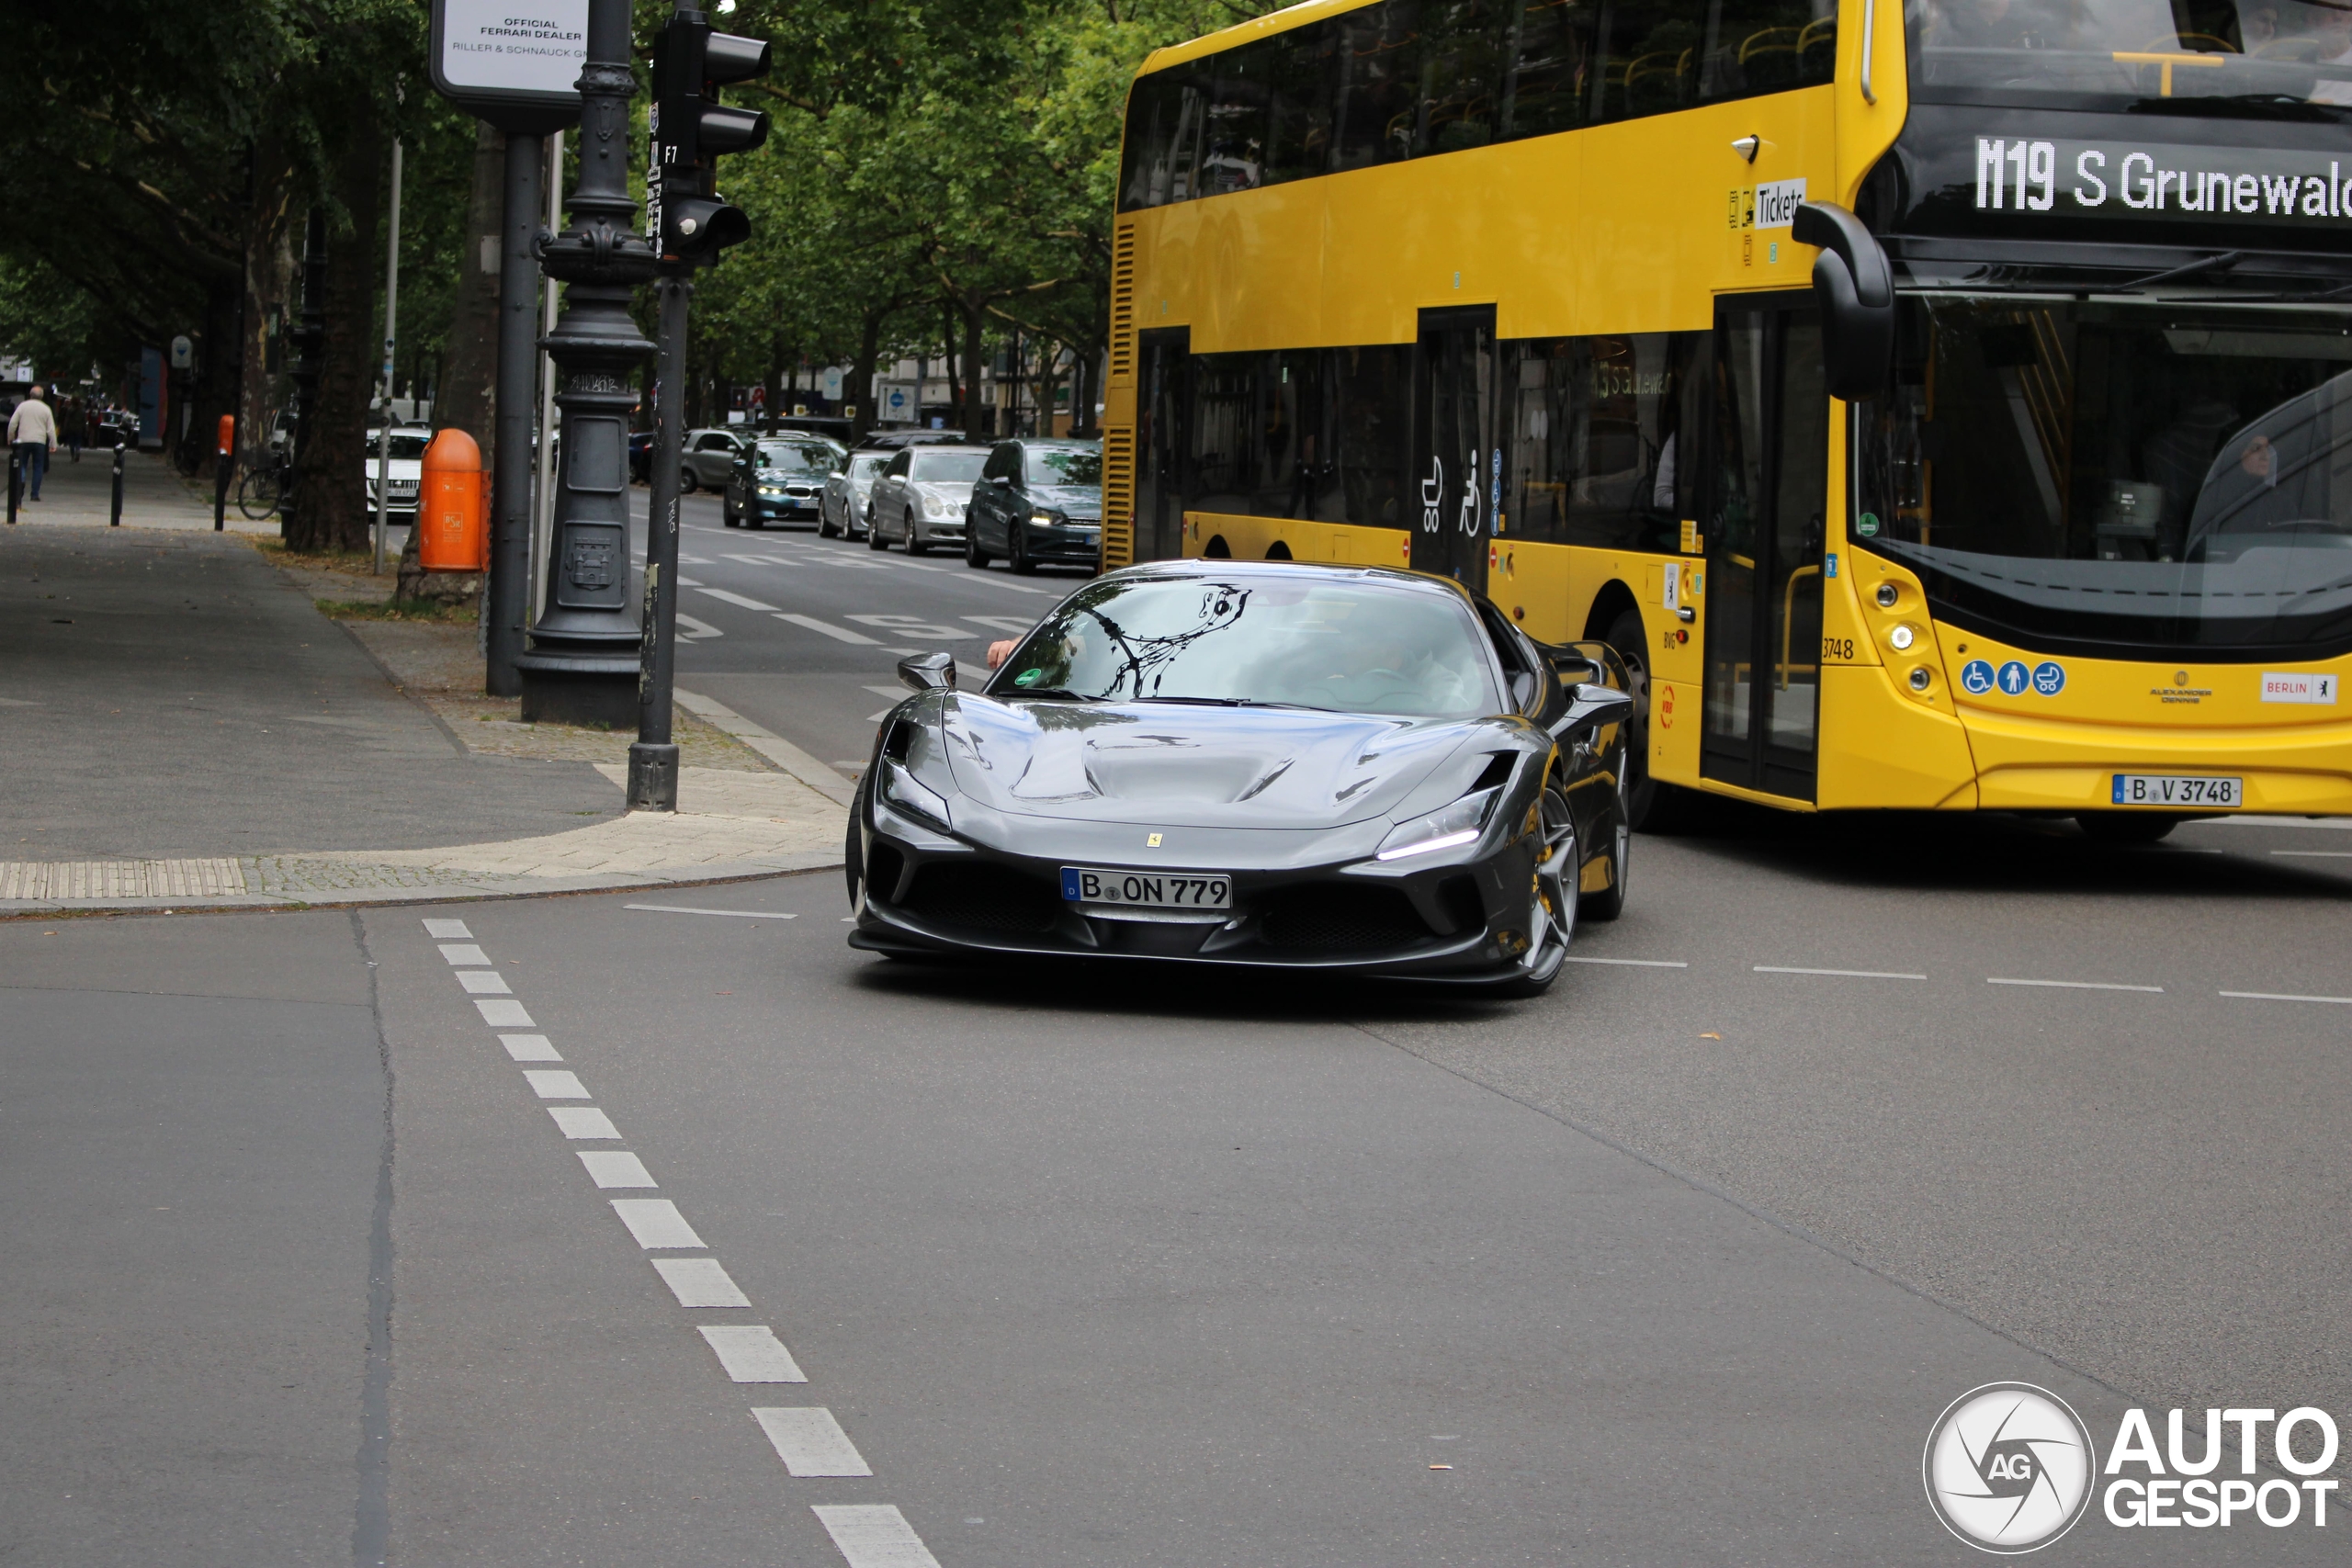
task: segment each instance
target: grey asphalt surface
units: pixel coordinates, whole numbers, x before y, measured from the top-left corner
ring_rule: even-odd
[[[621,792],[587,765],[468,755],[424,706],[400,694],[357,643],[243,541],[208,534],[21,529],[0,534],[0,859],[54,860],[240,855],[320,849],[426,847],[565,830],[621,809]]]
[[[1919,1491],[1919,1449],[1937,1413],[1970,1387],[2012,1377],[2059,1392],[2106,1444],[2127,1405],[2320,1405],[2352,1419],[2348,1004],[2223,996],[2352,997],[2341,937],[2352,832],[2319,824],[2192,824],[2149,851],[2101,849],[2064,826],[1948,818],[1802,820],[1726,810],[1689,834],[1638,839],[1626,919],[1579,935],[1583,963],[1527,1005],[1186,971],[904,966],[847,950],[834,873],[697,889],[306,916],[134,917],[0,924],[0,1560],[68,1563],[374,1560],[379,1518],[395,1563],[839,1563],[811,1506],[894,1505],[944,1566],[1949,1562],[1979,1560],[1937,1526]],[[718,524],[713,499],[688,498],[684,611],[710,630],[681,652],[682,679],[831,761],[861,761],[900,647],[979,649],[1069,585]],[[2047,1562],[2339,1562],[2335,1534],[2309,1528],[2120,1531],[2092,1512]],[[609,1202],[670,1199],[749,1297],[749,1310],[681,1307]],[[514,1062],[420,922],[460,919],[561,1062]],[[789,1476],[750,1411],[824,1406],[874,1470],[865,1479]],[[770,1324],[809,1381],[731,1383],[695,1325]],[[524,1071],[572,1071],[621,1140],[569,1141]],[[598,1190],[578,1153],[636,1153],[659,1189]],[[389,1313],[391,1355],[370,1382],[370,1310]],[[389,1211],[379,1205],[388,1067],[392,1133]],[[850,644],[779,614],[876,637]]]

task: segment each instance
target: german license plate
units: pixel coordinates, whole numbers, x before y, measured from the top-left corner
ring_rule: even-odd
[[[2111,803],[2115,806],[2219,808],[2236,808],[2244,804],[2242,779],[2237,777],[2118,774],[2112,776]]]
[[[1230,881],[1222,874],[1129,871],[1064,866],[1060,874],[1064,899],[1083,904],[1131,906],[1148,908],[1219,910],[1230,908]]]

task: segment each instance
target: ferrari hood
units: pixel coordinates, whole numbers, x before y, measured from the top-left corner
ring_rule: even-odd
[[[1502,720],[1428,721],[1282,709],[1145,703],[1003,702],[979,695],[950,695],[938,707],[951,769],[958,789],[1004,813],[1080,820],[1183,827],[1300,829],[1340,826],[1385,816],[1445,760],[1482,735],[1495,744],[1481,750],[1517,750],[1525,744],[1513,725]]]

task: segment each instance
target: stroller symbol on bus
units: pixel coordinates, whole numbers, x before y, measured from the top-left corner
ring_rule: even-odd
[[[2038,694],[2045,697],[2055,696],[2064,690],[2066,679],[2063,666],[2053,661],[2044,661],[2037,666],[2032,672],[2032,684]]]

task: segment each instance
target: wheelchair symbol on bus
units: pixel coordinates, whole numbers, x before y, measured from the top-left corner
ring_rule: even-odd
[[[1972,660],[1964,666],[1960,678],[1964,690],[1972,695],[1983,695],[1993,688],[1995,679],[1994,668],[1990,663],[1982,660]]]

